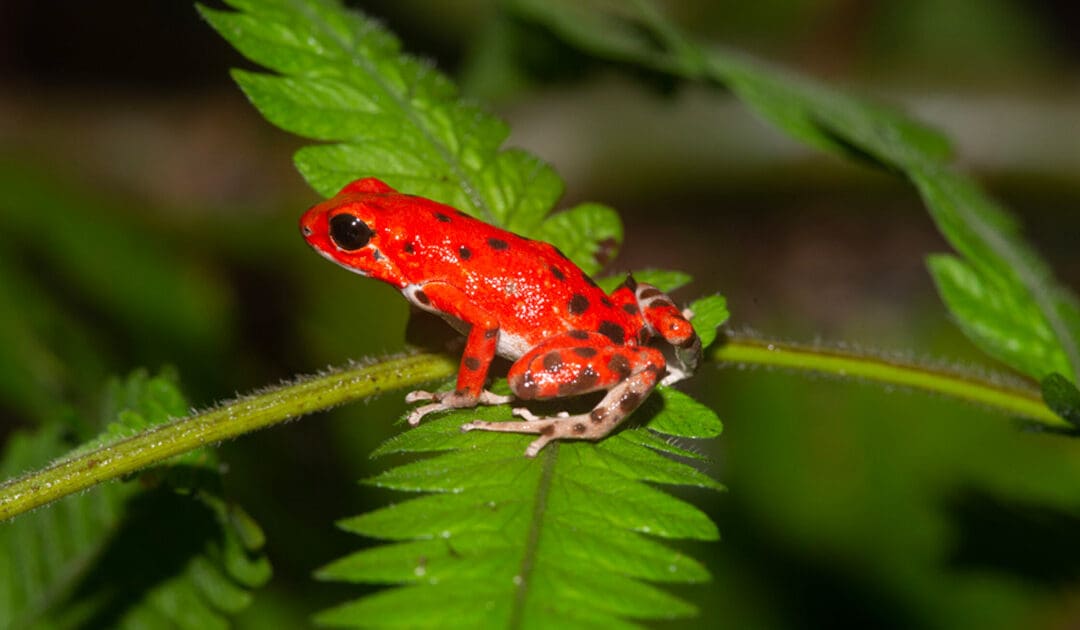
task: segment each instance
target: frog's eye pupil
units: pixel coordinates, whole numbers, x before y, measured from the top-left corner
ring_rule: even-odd
[[[330,219],[330,227],[329,234],[334,243],[343,250],[352,251],[359,249],[367,245],[373,234],[372,230],[360,219],[350,214],[340,214]]]

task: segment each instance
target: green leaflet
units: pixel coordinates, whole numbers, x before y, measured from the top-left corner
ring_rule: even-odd
[[[1022,294],[1015,293],[1015,284],[980,273],[962,259],[949,255],[936,255],[928,258],[928,265],[943,300],[969,338],[989,354],[1025,373],[1038,377],[1049,372],[1069,372],[1068,359],[1056,343],[1052,332],[1038,308]]]
[[[228,617],[250,604],[250,591],[269,580],[269,566],[259,550],[263,544],[261,530],[240,508],[225,504],[218,496],[216,463],[209,453],[196,451],[147,474],[159,483],[114,483],[64,499],[57,504],[0,524],[0,627],[24,628],[111,627],[125,628],[228,627]],[[127,379],[111,383],[101,417],[119,418],[94,445],[187,413],[186,403],[171,375],[151,377],[139,371]],[[7,478],[65,453],[68,448],[60,424],[53,423],[34,433],[17,433],[9,442],[0,461],[0,476]]]
[[[726,303],[726,299],[720,295],[713,295],[696,300],[689,307],[693,314],[692,322],[701,340],[702,348],[708,348],[716,338],[717,328],[725,322],[730,316]]]
[[[961,326],[982,350],[1037,380],[1053,372],[1070,375],[1074,382],[1080,371],[1080,308],[1074,295],[1056,283],[1046,263],[1021,239],[1013,217],[986,197],[972,182],[952,173],[940,172],[929,174],[916,172],[911,176],[922,193],[939,228],[967,261],[965,286],[954,286],[960,276],[941,269],[940,259],[931,258],[929,264],[940,293]],[[962,311],[953,309],[950,296],[955,300],[958,287],[968,295],[968,308]],[[1010,326],[1002,326],[1002,316],[1010,320]],[[972,336],[977,329],[981,334]]]
[[[599,204],[586,204],[547,218],[563,191],[563,182],[548,165],[522,150],[501,148],[509,132],[505,123],[459,98],[453,82],[426,63],[402,54],[398,40],[362,14],[344,10],[336,0],[256,1],[226,0],[239,12],[223,12],[200,6],[199,10],[215,29],[249,59],[279,74],[274,75],[237,70],[232,74],[249,99],[269,121],[290,132],[327,143],[302,148],[296,155],[296,166],[317,192],[327,197],[360,176],[374,176],[403,191],[429,197],[520,234],[550,241],[590,274],[616,253],[622,238],[621,224],[615,212]]]
[[[560,250],[574,261],[583,260],[588,261],[588,265],[581,268],[588,274],[595,273],[614,257],[623,238],[622,225],[618,215],[614,210],[604,205],[593,203],[585,203],[553,215],[541,225],[538,236],[542,240],[559,244]]]
[[[397,586],[319,614],[318,622],[335,626],[514,627],[588,626],[601,623],[623,628],[629,619],[661,619],[691,616],[695,609],[651,583],[694,583],[709,579],[699,562],[665,545],[661,539],[716,540],[716,526],[699,510],[645,482],[719,489],[720,485],[696,469],[659,453],[695,454],[669,442],[661,435],[703,437],[720,433],[720,422],[712,412],[675,390],[665,388],[634,415],[626,429],[598,443],[565,442],[546,449],[534,460],[521,456],[531,437],[460,431],[459,426],[471,418],[508,419],[510,410],[504,406],[450,413],[394,437],[377,450],[377,455],[422,454],[426,457],[391,469],[366,482],[380,487],[424,494],[339,523],[344,530],[391,542],[352,554],[319,570],[319,578]]]
[[[981,288],[962,292],[955,275],[942,275],[940,262],[931,262],[931,268],[947,306],[971,340],[984,351],[1036,379],[1056,371],[1070,375],[1074,383],[1080,375],[1080,308],[1073,293],[1057,284],[1047,266],[1022,239],[1013,218],[987,198],[972,181],[948,168],[949,144],[940,134],[892,109],[844,93],[736,53],[703,47],[685,36],[646,0],[636,0],[631,6],[597,2],[515,0],[508,5],[523,18],[542,24],[567,42],[597,56],[641,66],[687,79],[726,85],[761,116],[803,142],[828,151],[861,159],[905,175],[918,189],[940,231],[967,262],[966,289]]]

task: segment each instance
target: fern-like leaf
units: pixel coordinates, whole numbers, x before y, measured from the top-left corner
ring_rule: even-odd
[[[669,619],[692,615],[695,608],[652,584],[694,583],[708,579],[707,571],[696,560],[664,544],[661,539],[714,540],[719,536],[713,523],[698,509],[647,484],[652,483],[719,489],[719,484],[691,466],[660,453],[697,457],[671,437],[718,435],[721,424],[712,412],[676,390],[664,389],[634,416],[649,421],[645,426],[630,427],[598,444],[567,442],[546,448],[535,461],[521,456],[529,437],[460,432],[459,426],[472,418],[507,419],[509,410],[504,407],[454,412],[388,440],[375,455],[438,453],[391,469],[366,482],[379,487],[426,494],[340,523],[345,530],[392,542],[340,559],[319,571],[319,578],[399,586],[321,613],[318,620],[327,625],[367,627],[552,627],[625,627],[628,619]]]
[[[93,491],[69,497],[56,504],[0,525],[0,628],[75,627],[112,627],[125,628],[226,627],[228,616],[245,608],[251,601],[250,591],[269,579],[269,565],[259,552],[263,542],[261,531],[242,510],[221,500],[216,462],[211,451],[190,453],[148,473],[143,482],[107,484]],[[187,405],[170,374],[151,378],[141,372],[110,385],[102,418],[117,418],[102,436],[85,444],[86,449],[187,413]],[[18,433],[9,441],[0,462],[0,475],[6,478],[64,453],[69,448],[60,424],[50,424],[35,433]]]
[[[535,461],[522,456],[526,436],[459,432],[460,425],[472,418],[509,419],[506,406],[447,414],[390,440],[377,454],[438,454],[393,468],[368,482],[381,487],[427,494],[344,522],[345,529],[392,542],[342,559],[319,572],[322,578],[401,585],[320,614],[322,623],[352,626],[428,626],[625,625],[628,618],[674,618],[692,614],[693,608],[650,583],[700,582],[708,576],[699,563],[653,538],[716,539],[716,528],[701,511],[646,484],[653,483],[719,488],[707,475],[668,456],[699,457],[668,436],[705,437],[719,434],[720,424],[711,412],[673,389],[652,397],[634,418],[652,418],[650,428],[629,428],[599,443],[569,443],[550,446]],[[297,166],[316,190],[327,196],[357,176],[376,176],[405,191],[433,198],[527,236],[552,242],[590,274],[614,255],[623,235],[616,214],[602,205],[587,204],[547,217],[562,191],[562,183],[549,167],[525,152],[500,149],[508,131],[504,124],[459,99],[451,82],[428,66],[400,53],[398,41],[359,13],[348,13],[332,0],[226,0],[238,13],[199,8],[212,25],[246,56],[280,74],[272,75],[238,71],[233,75],[257,108],[277,126],[313,139],[332,143],[303,148],[296,157]],[[690,278],[676,272],[643,272],[640,279],[670,290]],[[718,309],[706,308],[713,327],[720,322]]]
[[[503,122],[459,98],[453,82],[428,64],[401,53],[398,40],[362,14],[344,10],[336,0],[225,0],[239,12],[223,12],[199,6],[199,10],[214,28],[248,58],[280,74],[274,75],[235,70],[233,76],[255,106],[271,122],[298,135],[329,143],[302,148],[296,155],[296,165],[317,192],[327,197],[360,176],[375,176],[404,191],[441,201],[479,218],[530,237],[550,240],[589,274],[613,256],[622,238],[621,222],[614,210],[596,203],[583,204],[552,217],[547,216],[563,192],[563,182],[547,164],[522,150],[501,148],[509,130]]]
[[[708,579],[708,573],[697,561],[655,539],[716,540],[716,527],[695,507],[654,488],[647,483],[721,489],[719,484],[687,463],[670,458],[704,459],[682,439],[716,437],[723,427],[713,411],[674,389],[661,388],[631,417],[630,426],[598,443],[565,442],[547,447],[535,461],[520,456],[531,436],[459,431],[461,425],[471,419],[504,420],[510,416],[507,406],[453,412],[386,441],[373,455],[414,454],[435,455],[396,467],[366,481],[371,485],[425,495],[340,522],[345,530],[390,542],[340,559],[317,572],[322,579],[398,586],[321,613],[317,620],[326,625],[360,627],[630,627],[629,619],[669,619],[694,615],[695,608],[651,584],[697,583]],[[722,296],[710,296],[694,303],[694,325],[707,346],[728,316]],[[682,274],[646,271],[634,274],[669,288],[689,278]]]

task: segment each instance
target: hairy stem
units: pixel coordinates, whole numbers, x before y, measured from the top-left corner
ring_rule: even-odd
[[[392,357],[376,363],[354,365],[298,380],[224,403],[208,411],[181,418],[131,437],[73,457],[60,459],[44,469],[0,485],[0,522],[105,481],[115,479],[162,462],[173,456],[340,404],[446,377],[454,373],[456,365],[445,357],[426,354]]]
[[[230,401],[211,410],[173,421],[132,437],[72,457],[61,459],[43,470],[0,484],[0,522],[102,482],[136,472],[188,451],[344,403],[446,377],[455,373],[455,363],[439,355],[418,354],[392,357],[376,363],[346,367]],[[811,347],[742,336],[729,336],[710,350],[711,360],[752,365],[764,365],[819,372],[934,392],[981,405],[1038,422],[1054,429],[1071,429],[1071,425],[1053,413],[1042,401],[1037,388],[996,382],[981,376],[893,359],[830,348]]]
[[[738,335],[730,335],[714,345],[710,353],[711,360],[750,365],[761,365],[819,372],[847,378],[863,379],[889,385],[908,387],[936,393],[992,408],[1008,414],[1034,421],[1054,429],[1072,429],[1071,425],[1051,411],[1043,402],[1039,389],[1018,384],[998,382],[981,375],[965,373],[956,370],[833,348],[802,345]]]

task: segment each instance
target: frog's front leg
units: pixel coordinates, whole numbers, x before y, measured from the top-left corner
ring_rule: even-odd
[[[449,284],[441,282],[432,282],[422,285],[409,285],[403,291],[405,297],[420,308],[444,316],[450,316],[471,325],[458,373],[457,386],[453,392],[441,392],[413,391],[406,395],[406,403],[433,401],[411,411],[408,417],[409,424],[416,426],[426,414],[452,409],[474,407],[479,404],[488,405],[504,404],[511,401],[512,397],[498,395],[483,389],[489,367],[495,355],[499,333],[499,325],[497,319],[476,306],[458,289]]]
[[[638,283],[629,274],[625,283],[612,294],[612,300],[630,314],[640,313],[648,337],[660,337],[673,347],[677,365],[668,365],[668,374],[664,377],[662,384],[669,385],[684,379],[694,372],[701,359],[702,348],[701,343],[689,319],[692,313],[677,308],[671,298],[654,286],[644,283]],[[641,344],[646,341],[640,338]]]
[[[550,441],[560,439],[580,439],[597,440],[606,436],[645,400],[665,370],[665,361],[661,352],[649,347],[631,347],[612,344],[603,334],[573,331],[547,341],[527,353],[511,367],[507,378],[511,388],[520,399],[546,399],[569,396],[607,389],[608,393],[590,413],[539,418],[523,409],[516,409],[513,413],[527,420],[506,422],[473,421],[462,426],[463,431],[479,430],[539,434],[526,450],[526,456],[533,457]]]

